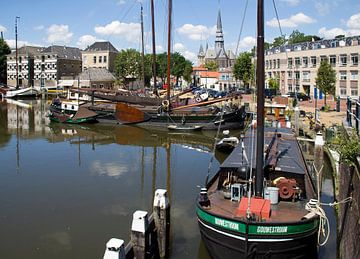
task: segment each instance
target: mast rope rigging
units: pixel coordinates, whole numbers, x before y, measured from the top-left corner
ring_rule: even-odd
[[[223,120],[223,116],[225,111],[225,107],[226,105],[225,103],[222,107],[220,114],[220,119],[219,124],[217,130],[216,136],[215,137],[214,144],[212,152],[212,154],[211,158],[209,162],[207,175],[206,177],[205,186],[207,186],[209,178],[212,165],[215,156],[216,144],[217,144],[220,131],[221,125]]]
[[[245,8],[244,11],[242,20],[240,28],[239,35],[237,41],[236,49],[235,53],[235,57],[237,57],[239,45],[241,38],[241,36],[242,32],[245,19],[246,14],[247,12],[248,0],[246,0]]]

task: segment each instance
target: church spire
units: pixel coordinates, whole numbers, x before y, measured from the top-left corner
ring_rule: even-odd
[[[224,50],[224,42],[222,26],[221,15],[220,10],[220,8],[218,12],[217,23],[216,37],[215,44],[215,49],[217,56],[221,50]]]

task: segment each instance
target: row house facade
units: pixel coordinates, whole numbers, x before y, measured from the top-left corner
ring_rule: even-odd
[[[360,36],[354,36],[345,38],[315,41],[283,46],[267,50],[265,54],[265,71],[267,80],[271,78],[275,78],[279,79],[280,87],[280,92],[283,94],[296,91],[305,93],[309,95],[313,96],[317,93],[316,82],[317,72],[322,60],[327,60],[336,72],[336,86],[335,95],[344,98],[348,96],[358,97],[360,93],[359,75],[360,71],[359,59],[360,51]]]
[[[83,51],[82,52],[82,69],[83,71],[89,68],[104,68],[113,73],[115,65],[115,60],[118,53],[118,51],[111,43],[107,41],[108,42],[96,42],[89,46]]]
[[[44,87],[48,88],[51,87],[56,87],[59,79],[66,78],[75,78],[81,71],[81,54],[80,49],[71,47],[61,46],[51,46],[47,48],[37,47],[25,46],[18,49],[18,85],[23,87],[27,86]],[[16,86],[16,52],[7,55],[7,85]]]
[[[33,46],[24,46],[18,49],[18,85],[23,87],[34,86],[34,62],[35,56],[42,52],[45,48]],[[13,52],[7,56],[7,84],[12,86],[16,86],[16,54],[17,53]]]

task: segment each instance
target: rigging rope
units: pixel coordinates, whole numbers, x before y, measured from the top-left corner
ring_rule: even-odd
[[[246,2],[244,11],[242,20],[239,34],[238,38],[237,43],[236,49],[235,56],[236,57],[238,53],[239,44],[241,37],[242,32],[245,18],[246,12],[247,12],[248,0]]]
[[[222,109],[220,115],[220,119],[217,131],[215,138],[214,144],[212,152],[212,155],[210,161],[209,160],[208,170],[205,183],[205,187],[207,186],[210,174],[212,163],[214,159],[215,155],[216,145],[218,141],[218,138],[222,122],[223,118],[224,110],[225,110],[226,102],[222,107]]]

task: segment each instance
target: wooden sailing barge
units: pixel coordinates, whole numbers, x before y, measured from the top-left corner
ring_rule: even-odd
[[[258,0],[257,82],[258,86],[257,121],[256,125],[249,129],[240,143],[223,163],[217,173],[210,181],[206,180],[205,188],[202,188],[196,203],[196,212],[201,235],[207,249],[212,258],[317,258],[319,216],[311,208],[310,199],[317,199],[314,186],[299,145],[292,130],[284,128],[264,128],[264,40],[263,17],[263,0]],[[256,140],[256,149],[254,145]]]

